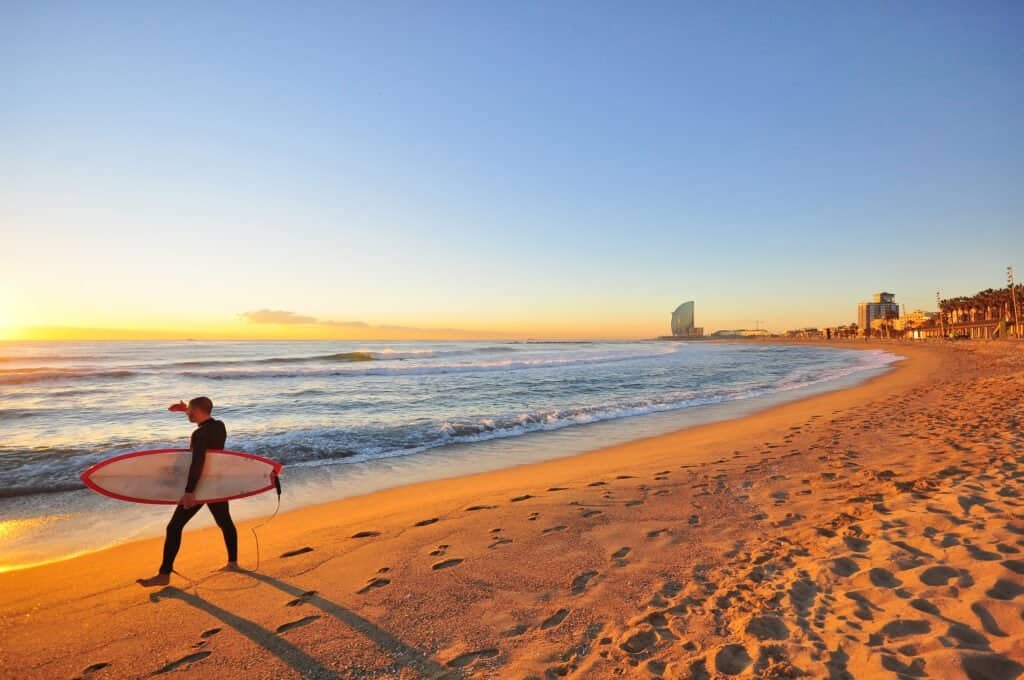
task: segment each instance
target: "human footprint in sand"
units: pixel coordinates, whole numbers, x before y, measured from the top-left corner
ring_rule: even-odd
[[[192,459],[184,492],[167,526],[162,561],[157,575],[149,578],[136,580],[140,585],[148,587],[169,585],[174,561],[180,547],[183,527],[204,505],[196,501],[194,492],[202,473],[207,451],[223,449],[226,441],[226,429],[222,421],[214,419],[211,415],[213,404],[208,397],[196,397],[186,404],[182,401],[169,407],[169,411],[186,413],[189,420],[197,425],[191,436],[190,445]],[[207,504],[223,534],[229,560],[222,571],[242,571],[237,562],[237,532],[230,515],[228,501],[221,501]]]

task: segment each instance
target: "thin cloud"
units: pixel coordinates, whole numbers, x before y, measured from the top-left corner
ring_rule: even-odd
[[[344,321],[320,319],[306,315],[301,315],[291,311],[281,310],[263,309],[242,313],[240,317],[252,324],[297,325],[342,328],[352,328],[373,329],[381,331],[401,332],[440,333],[471,333],[465,329],[449,328],[425,328],[391,325],[383,325],[373,326],[362,321]]]
[[[259,324],[316,324],[316,319],[312,317],[298,315],[293,312],[280,310],[263,309],[255,311],[242,313],[241,316],[250,323]]]

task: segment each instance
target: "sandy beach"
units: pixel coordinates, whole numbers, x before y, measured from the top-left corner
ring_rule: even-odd
[[[145,590],[133,582],[157,568],[162,538],[144,540],[65,561],[0,575],[0,676],[5,678],[132,677],[180,673],[209,678],[354,677],[644,677],[1017,678],[1024,670],[1024,521],[1021,492],[1024,403],[1024,347],[1008,343],[885,346],[906,358],[887,374],[858,386],[779,406],[741,419],[707,425],[558,460],[388,490],[282,514],[260,531],[262,560],[257,573],[212,574],[224,562],[223,545],[217,528],[187,532],[176,568],[194,583],[175,575],[169,588]],[[251,527],[261,520],[239,524],[243,564],[255,566]]]

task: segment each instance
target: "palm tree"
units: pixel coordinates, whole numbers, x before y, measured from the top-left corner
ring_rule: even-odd
[[[971,296],[961,296],[944,299],[939,302],[940,316],[938,323],[954,327],[966,323],[1006,323],[1012,327],[1015,321],[1024,318],[1021,309],[1024,298],[1024,284],[1016,284],[1011,292],[1010,287],[998,289],[989,288],[978,292]],[[1014,292],[1016,296],[1016,310],[1013,299]]]

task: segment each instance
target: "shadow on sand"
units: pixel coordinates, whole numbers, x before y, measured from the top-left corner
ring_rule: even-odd
[[[395,666],[412,669],[429,678],[456,678],[460,675],[435,661],[427,654],[406,644],[397,637],[345,607],[275,578],[256,572],[240,572],[254,579],[296,597],[301,597],[304,603],[315,607],[342,622],[372,641],[386,654],[395,660]],[[282,661],[306,678],[340,678],[339,673],[325,666],[275,633],[249,620],[232,613],[198,596],[174,587],[167,587],[150,596],[151,601],[157,602],[163,599],[177,599],[213,616],[276,656]]]

